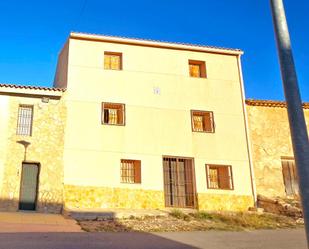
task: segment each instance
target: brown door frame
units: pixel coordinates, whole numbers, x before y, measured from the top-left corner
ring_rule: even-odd
[[[196,184],[195,164],[194,157],[185,157],[179,156],[163,155],[162,157],[163,171],[163,175],[164,193],[164,199],[165,197],[165,185],[164,166],[164,158],[169,158],[176,159],[176,166],[178,169],[178,159],[191,160],[192,166],[192,173],[193,197],[193,205],[192,207],[174,207],[176,208],[190,208],[197,209],[198,207],[197,193]],[[165,206],[168,207],[173,207],[175,206]],[[178,173],[177,172],[176,177],[178,177]],[[165,202],[166,204],[166,199]]]

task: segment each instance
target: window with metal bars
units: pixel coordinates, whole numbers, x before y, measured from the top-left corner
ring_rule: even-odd
[[[214,125],[214,117],[213,112],[209,111],[205,111],[191,110],[191,115],[192,131],[197,132],[213,133],[215,132]]]
[[[208,189],[219,189],[232,190],[234,189],[232,175],[232,167],[229,165],[206,165],[206,171],[207,183]]]
[[[124,104],[114,103],[102,103],[102,124],[117,125],[125,125],[125,106]]]
[[[33,106],[31,105],[19,105],[17,123],[17,127],[16,134],[18,135],[27,136],[31,136],[32,134],[33,113]]]
[[[121,162],[121,182],[124,183],[141,183],[141,161],[139,160],[130,160],[122,159]]]
[[[112,52],[105,52],[104,55],[104,69],[111,70],[122,70],[122,53]]]

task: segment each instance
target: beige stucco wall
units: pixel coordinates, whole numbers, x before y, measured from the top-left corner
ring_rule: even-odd
[[[71,39],[70,46],[66,103],[67,103],[67,116],[64,152],[64,183],[69,186],[102,188],[106,187],[127,189],[163,191],[163,176],[162,155],[194,157],[197,192],[223,196],[241,196],[252,197],[251,183],[245,133],[237,60],[237,56],[128,45]],[[205,163],[232,165],[235,190],[208,190],[206,184]],[[126,126],[115,126],[101,125],[101,102],[117,102],[126,104]],[[217,131],[213,134],[191,132],[190,109],[213,111]],[[137,159],[142,161],[142,184],[120,184],[120,159]],[[103,69],[104,51],[123,52],[123,71],[115,71]],[[205,60],[207,67],[207,79],[189,77],[188,66],[188,59]],[[154,93],[155,88],[159,89],[159,94]]]
[[[291,142],[286,108],[275,107],[255,106],[247,105],[248,116],[250,132],[254,170],[257,193],[263,195],[272,197],[275,196],[280,196],[284,197],[286,194],[284,185],[282,172],[281,157],[293,157],[293,154]],[[309,109],[304,109],[308,130],[309,130]]]
[[[22,163],[24,159],[24,147],[16,141],[25,140],[31,143],[27,151],[26,161],[40,163],[40,168],[38,190],[37,210],[43,212],[61,212],[63,200],[63,161],[64,127],[66,110],[63,102],[58,99],[50,99],[48,103],[43,103],[40,97],[26,94],[14,96],[4,94],[0,96],[1,109],[0,114],[1,121],[0,126],[1,141],[0,146],[0,210],[18,211],[18,207],[22,169]],[[24,136],[16,135],[18,108],[19,104],[26,104],[33,105],[34,109],[33,114],[33,123],[32,136]]]
[[[69,55],[69,39],[64,45],[59,55],[58,54],[58,59],[55,76],[53,86],[57,88],[66,88],[67,86],[68,69],[69,61],[68,63]]]

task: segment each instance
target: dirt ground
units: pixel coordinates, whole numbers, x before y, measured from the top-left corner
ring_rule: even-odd
[[[212,213],[200,212],[192,214],[185,214],[180,211],[176,210],[167,217],[148,217],[138,218],[132,217],[129,219],[101,220],[83,221],[78,222],[82,229],[89,232],[127,232],[131,231],[148,232],[164,232],[187,231],[202,231],[211,230],[234,231],[241,231],[261,229],[303,228],[303,219],[296,219],[289,217],[264,213],[264,214],[251,213],[247,212],[243,213]]]

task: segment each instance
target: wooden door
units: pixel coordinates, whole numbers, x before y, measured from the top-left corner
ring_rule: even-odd
[[[20,192],[19,209],[22,210],[35,210],[36,208],[37,192],[38,183],[39,169],[39,165],[37,164],[24,163],[22,166],[22,170],[21,183]]]
[[[294,195],[299,195],[298,177],[297,174],[295,162],[293,159],[282,159],[282,170],[285,187],[286,194],[289,196]]]
[[[164,157],[163,159],[164,181],[165,205],[169,207],[175,207],[186,208],[184,207],[195,208],[195,197],[196,197],[194,177],[193,159],[168,157]]]

